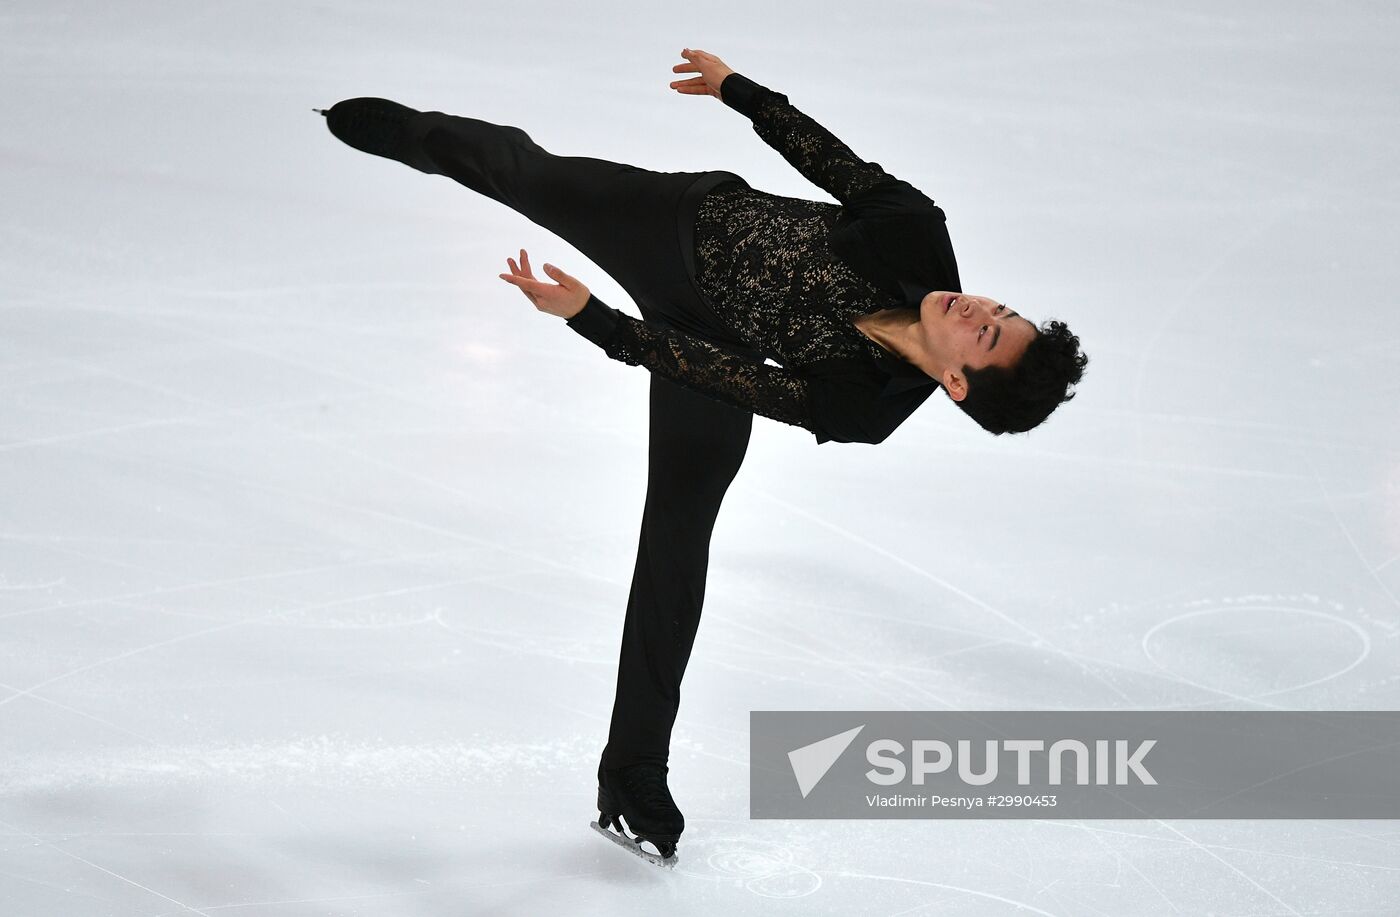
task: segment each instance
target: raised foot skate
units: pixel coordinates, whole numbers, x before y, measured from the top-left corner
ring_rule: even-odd
[[[312,109],[323,114],[330,132],[344,143],[362,152],[406,162],[410,121],[422,112],[386,99],[361,97],[339,101],[327,109]]]
[[[678,861],[676,850],[676,842],[679,837],[628,836],[621,814],[613,816],[600,812],[598,820],[590,822],[591,827],[625,849],[655,865],[667,868],[674,868]],[[642,847],[640,842],[648,842],[660,852],[655,853]]]

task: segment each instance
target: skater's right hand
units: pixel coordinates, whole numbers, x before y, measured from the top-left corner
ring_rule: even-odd
[[[674,81],[669,85],[680,94],[705,95],[721,98],[720,87],[725,77],[734,71],[717,57],[706,52],[687,48],[683,50],[681,55],[687,62],[674,65],[672,71],[678,73],[696,72],[701,75],[687,80]]]
[[[497,275],[502,279],[515,285],[535,306],[538,310],[565,319],[574,318],[586,305],[592,294],[584,284],[551,264],[544,264],[545,273],[557,281],[553,285],[536,279],[532,271],[526,250],[521,249],[519,266],[511,257],[507,259],[512,273]]]

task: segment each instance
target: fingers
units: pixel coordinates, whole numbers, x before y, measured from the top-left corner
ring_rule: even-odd
[[[520,251],[521,260],[518,269],[513,259],[507,258],[508,263],[511,267],[512,273],[530,279],[535,279],[528,258],[528,253],[523,248]]]
[[[513,274],[532,280],[535,279],[533,272],[528,259],[528,254],[526,250],[522,249],[520,251],[521,259],[519,268],[514,260],[508,257],[507,260]]]
[[[543,272],[556,283],[549,283],[526,276],[529,270],[528,253],[521,249],[521,267],[516,266],[514,259],[507,258],[513,273],[497,275],[503,280],[515,285],[539,311],[567,318],[575,316],[591,297],[588,287],[556,266],[546,263],[542,265]]]
[[[669,87],[680,93],[720,97],[718,90],[710,86],[706,74],[712,77],[719,73],[713,68],[725,66],[721,60],[713,55],[697,49],[684,48],[681,53],[687,62],[674,65],[671,70],[676,73],[702,73],[699,77],[671,82]]]
[[[673,72],[699,72],[701,63],[715,63],[720,62],[718,58],[706,52],[689,49],[684,49],[680,55],[686,59],[686,63],[673,65]]]
[[[560,286],[566,289],[572,289],[577,285],[577,281],[572,276],[567,274],[558,268],[550,264],[545,264],[544,269],[547,274],[558,282]]]
[[[514,259],[508,257],[507,261],[512,274],[498,274],[500,278],[516,286],[533,302],[537,302],[536,297],[544,285],[534,278],[528,260],[528,254],[525,249],[520,249],[521,263],[518,267]]]
[[[696,77],[687,80],[679,81],[673,81],[670,86],[682,92],[687,92],[708,91],[708,87],[703,77]]]
[[[500,274],[501,279],[514,283],[529,295],[543,292],[561,287],[567,289],[577,286],[576,279],[549,263],[543,265],[544,273],[556,281],[557,287],[545,283],[535,278],[529,263],[527,250],[521,249],[521,259],[519,267],[513,258],[508,257],[507,262],[511,269],[511,275]]]
[[[498,275],[501,279],[511,283],[521,289],[523,293],[533,301],[537,292],[529,288],[532,286],[538,286],[540,282],[527,279],[518,275],[506,274],[503,273]]]

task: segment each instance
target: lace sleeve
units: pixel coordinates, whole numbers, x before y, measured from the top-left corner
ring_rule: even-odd
[[[609,357],[631,365],[642,365],[649,371],[722,402],[783,423],[815,431],[810,418],[807,385],[804,380],[781,368],[726,352],[704,340],[623,315],[618,332],[604,348]]]
[[[823,436],[813,416],[807,381],[788,370],[728,352],[706,340],[628,316],[591,296],[583,311],[568,323],[571,327],[600,346],[609,357],[629,365],[641,365],[649,371],[719,401],[786,424],[798,426]]]
[[[768,89],[736,72],[727,76],[721,84],[721,100],[751,119],[755,132],[810,181],[829,193],[844,205],[853,195],[894,179],[878,163],[862,161],[848,146],[811,118],[793,106],[785,95]]]

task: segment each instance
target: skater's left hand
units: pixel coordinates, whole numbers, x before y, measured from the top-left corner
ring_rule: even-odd
[[[500,278],[516,285],[539,311],[567,319],[573,318],[583,309],[591,295],[589,289],[577,279],[546,263],[543,267],[546,274],[558,282],[551,284],[535,279],[531,269],[526,250],[520,249],[520,266],[511,258],[507,259],[512,274],[499,274]]]

